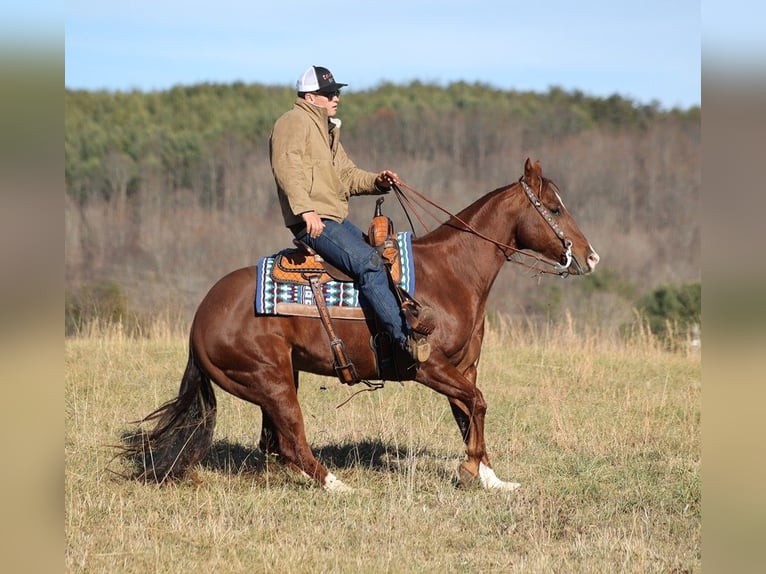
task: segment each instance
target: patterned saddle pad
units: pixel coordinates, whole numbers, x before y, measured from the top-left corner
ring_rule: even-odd
[[[257,277],[254,307],[256,314],[279,315],[304,315],[311,316],[316,313],[316,306],[311,288],[304,282],[295,282],[295,276],[275,266],[278,259],[282,259],[281,267],[285,267],[283,256],[285,252],[296,253],[293,248],[260,259],[257,264]],[[321,288],[331,315],[341,318],[364,318],[361,309],[366,305],[360,299],[359,291],[352,282],[330,280],[322,283]],[[411,242],[412,232],[398,232],[397,237],[400,255],[401,276],[398,282],[399,286],[414,296],[415,281]],[[312,257],[304,258],[292,258],[300,265],[317,266]]]

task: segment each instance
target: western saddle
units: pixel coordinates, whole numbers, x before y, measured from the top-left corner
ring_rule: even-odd
[[[332,280],[350,283],[353,279],[326,261],[309,246],[303,242],[295,239],[295,248],[283,251],[276,256],[271,276],[277,281],[311,286],[319,316],[328,335],[334,358],[334,367],[337,375],[342,383],[350,385],[363,382],[372,387],[376,385],[359,377],[355,367],[347,355],[343,341],[337,336],[322,292],[321,285]],[[430,308],[422,305],[407,292],[399,286],[402,274],[402,265],[398,242],[391,219],[383,215],[381,207],[384,198],[379,198],[376,203],[375,212],[368,230],[367,240],[382,256],[389,278],[389,282],[400,303],[401,308],[410,327],[416,337],[425,338],[434,330],[435,322]],[[391,345],[388,345],[387,358],[385,349],[379,348],[376,342],[375,350],[380,372],[382,363],[393,362]],[[376,334],[372,340],[380,339]]]

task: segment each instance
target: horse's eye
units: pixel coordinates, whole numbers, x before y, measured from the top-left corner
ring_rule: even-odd
[[[551,213],[556,216],[560,216],[562,212],[560,207],[557,206],[549,210]]]

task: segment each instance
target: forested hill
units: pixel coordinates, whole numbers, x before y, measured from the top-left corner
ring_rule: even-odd
[[[544,172],[563,189],[565,202],[601,254],[604,270],[600,287],[592,281],[573,288],[550,284],[508,299],[506,293],[521,277],[505,273],[492,296],[496,309],[512,312],[519,307],[531,313],[581,305],[586,286],[620,299],[664,283],[699,280],[700,109],[664,110],[657,104],[641,105],[619,96],[600,98],[554,88],[542,93],[497,90],[486,85],[455,83],[445,87],[416,82],[406,85],[382,84],[371,90],[343,92],[338,116],[343,119],[344,147],[359,166],[373,171],[390,166],[410,185],[451,209],[461,208],[481,194],[519,178],[525,157],[542,160]],[[121,285],[137,308],[152,308],[168,297],[191,309],[212,283],[228,270],[252,263],[260,254],[283,247],[290,239],[281,225],[268,158],[268,136],[275,119],[291,107],[296,94],[291,87],[239,84],[205,84],[156,92],[112,92],[66,91],[65,129],[67,286],[71,291],[93,282],[109,280]],[[360,198],[351,216],[363,226],[369,220],[373,205]]]
[[[81,201],[94,194],[110,195],[115,184],[107,168],[109,156],[120,155],[126,162],[131,190],[141,185],[140,180],[151,176],[165,178],[171,187],[191,187],[203,198],[212,191],[205,188],[214,179],[210,160],[219,156],[222,141],[235,142],[244,148],[263,146],[275,119],[290,106],[295,97],[293,88],[239,84],[227,85],[206,84],[157,92],[94,92],[66,90],[66,179],[69,195]],[[343,93],[341,113],[348,134],[375,135],[379,146],[394,153],[430,158],[439,153],[454,155],[459,144],[461,158],[483,152],[511,130],[522,128],[522,137],[534,147],[546,139],[574,135],[598,128],[643,131],[652,125],[672,120],[699,128],[700,108],[664,112],[656,105],[639,105],[616,95],[605,100],[554,88],[545,94],[497,90],[486,86],[457,83],[445,88],[414,82],[407,86],[384,84],[371,91]],[[459,124],[466,141],[456,142],[454,132]]]

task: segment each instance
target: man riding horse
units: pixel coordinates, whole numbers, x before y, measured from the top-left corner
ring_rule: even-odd
[[[362,231],[347,219],[349,196],[386,194],[398,180],[397,174],[387,168],[376,174],[358,168],[347,155],[340,141],[341,122],[336,116],[341,88],[348,84],[337,83],[328,68],[311,65],[297,81],[297,97],[291,110],[283,114],[275,123],[270,139],[270,159],[285,224],[299,241],[309,246],[326,261],[352,278],[395,345],[405,351],[417,362],[425,362],[430,354],[430,347],[427,341],[411,332],[391,287],[385,266],[380,253],[365,241]]]

